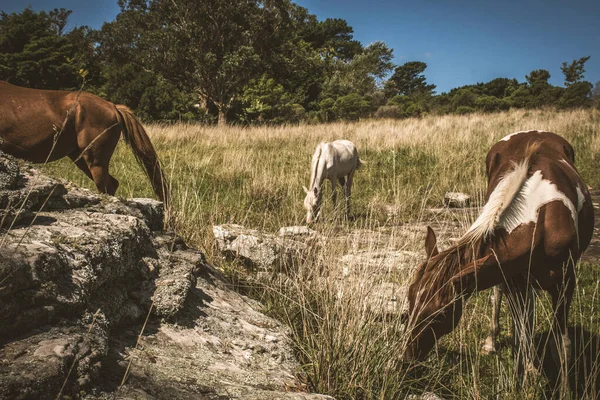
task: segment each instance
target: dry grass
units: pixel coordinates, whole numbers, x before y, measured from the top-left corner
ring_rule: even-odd
[[[236,223],[273,232],[282,226],[301,224],[304,216],[302,185],[308,184],[310,159],[318,142],[344,138],[354,141],[366,165],[356,175],[353,196],[354,221],[342,222],[326,200],[323,221],[318,228],[328,245],[314,250],[309,262],[296,265],[293,276],[275,276],[267,281],[253,279],[252,293],[262,299],[268,311],[290,324],[298,350],[313,389],[342,398],[402,398],[411,393],[434,391],[448,398],[538,398],[543,395],[544,377],[522,389],[507,346],[494,356],[481,356],[479,343],[486,335],[491,310],[485,293],[471,299],[458,330],[441,341],[438,352],[420,367],[410,369],[398,361],[407,337],[397,319],[381,321],[377,307],[390,306],[378,297],[383,285],[404,286],[410,279],[410,267],[421,257],[424,221],[442,227],[442,244],[467,228],[474,218],[468,214],[434,216],[427,207],[439,206],[445,191],[464,191],[480,198],[485,187],[484,160],[488,147],[510,132],[531,129],[550,130],[565,136],[575,147],[578,168],[590,186],[599,187],[600,111],[514,111],[492,115],[430,116],[421,119],[372,121],[324,125],[225,129],[193,125],[147,126],[172,184],[175,227],[188,241],[204,250],[215,263],[221,262],[213,253],[211,226],[215,224]],[[597,335],[600,330],[598,268],[587,264],[580,267],[579,287],[574,303],[571,323]],[[111,173],[121,181],[119,196],[151,196],[151,187],[126,147],[120,144],[111,164]],[[395,259],[371,263],[344,272],[343,254],[361,251],[394,251],[408,256],[395,267]],[[92,184],[66,160],[47,166],[55,174],[92,188]],[[598,380],[600,367],[591,344],[598,337],[586,337],[588,361],[586,377]],[[550,324],[548,300],[544,300],[537,315],[539,333],[548,331]],[[595,398],[598,382],[583,389],[584,398]]]

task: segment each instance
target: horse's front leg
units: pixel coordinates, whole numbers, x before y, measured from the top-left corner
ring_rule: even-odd
[[[497,352],[497,338],[500,332],[500,316],[502,297],[503,293],[499,285],[493,288],[493,295],[491,296],[492,308],[492,317],[490,323],[490,331],[489,335],[486,339],[482,348],[482,352],[485,354],[491,354]]]

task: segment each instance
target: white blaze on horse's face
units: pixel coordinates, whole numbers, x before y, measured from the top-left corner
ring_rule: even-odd
[[[308,225],[316,221],[319,215],[320,208],[319,193],[317,188],[310,190],[304,188],[305,192],[306,192],[306,196],[304,200],[304,205],[307,211],[306,221]]]

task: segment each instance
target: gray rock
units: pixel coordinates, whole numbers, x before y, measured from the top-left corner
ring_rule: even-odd
[[[150,229],[154,231],[162,230],[164,219],[164,205],[161,201],[145,198],[135,198],[125,201],[129,206],[140,211],[142,213],[142,217]]]
[[[413,394],[408,396],[408,400],[444,400],[443,398],[432,392],[425,392],[421,395],[417,395]]]
[[[227,259],[239,261],[248,268],[260,271],[280,271],[288,269],[310,256],[312,246],[317,245],[313,242],[305,243],[288,237],[290,235],[277,236],[246,228],[240,225],[226,224],[213,226],[213,232],[217,248]]]
[[[306,226],[288,226],[280,228],[278,235],[280,237],[293,238],[291,239],[300,238],[304,238],[309,237],[309,238],[317,236],[317,232],[311,229]]]
[[[462,208],[469,207],[471,200],[471,196],[463,193],[457,192],[447,192],[444,197],[444,205],[451,208]]]
[[[0,399],[55,399],[61,390],[64,397],[95,399],[230,399],[326,399],[330,397],[304,393],[307,389],[297,377],[301,370],[286,328],[260,312],[261,305],[231,290],[218,271],[211,267],[200,252],[190,248],[175,234],[161,231],[163,215],[162,205],[154,200],[136,199],[125,201],[87,191],[49,177],[0,154],[0,198],[4,218],[19,218],[16,223],[5,224],[0,239]],[[244,251],[244,244],[262,248],[265,265],[305,245],[288,246],[289,239],[276,238],[271,255],[264,246],[267,240],[247,234],[239,240],[237,250]],[[127,371],[126,383],[115,393]]]

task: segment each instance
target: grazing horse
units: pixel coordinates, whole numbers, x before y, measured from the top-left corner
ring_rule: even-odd
[[[455,245],[441,252],[437,249],[435,233],[429,227],[425,243],[427,259],[418,269],[409,290],[409,311],[401,317],[408,322],[409,341],[403,357],[407,361],[425,357],[441,336],[450,332],[456,327],[461,317],[464,303],[473,293],[499,285],[503,286],[513,318],[515,352],[520,371],[530,366],[533,359],[531,348],[525,350],[523,344],[531,343],[533,336],[533,288],[547,291],[551,295],[554,310],[553,327],[557,346],[552,355],[556,363],[566,371],[570,363],[570,341],[567,328],[568,314],[576,280],[574,266],[591,241],[594,221],[593,205],[586,186],[574,165],[574,150],[566,140],[554,133],[537,131],[525,131],[506,136],[490,149],[486,161],[488,182],[487,201],[479,216],[467,232]]]
[[[306,222],[310,224],[318,219],[322,202],[322,185],[325,179],[330,180],[332,187],[332,200],[335,208],[337,201],[336,185],[338,181],[343,188],[345,197],[345,217],[349,220],[350,212],[350,199],[354,173],[361,165],[357,150],[354,144],[347,140],[337,140],[331,143],[323,142],[318,145],[312,158],[311,168],[310,189],[303,187],[306,194],[304,205],[307,211]]]
[[[0,81],[0,150],[31,162],[40,163],[57,160],[67,156],[93,181],[100,192],[114,195],[119,185],[118,181],[109,174],[109,162],[122,132],[125,140],[130,146],[137,160],[144,168],[151,182],[155,194],[167,204],[169,196],[165,178],[156,153],[142,125],[129,108],[111,103],[87,92],[72,92],[23,88]]]

